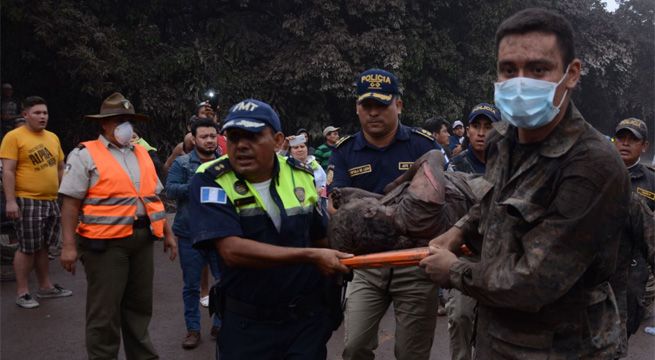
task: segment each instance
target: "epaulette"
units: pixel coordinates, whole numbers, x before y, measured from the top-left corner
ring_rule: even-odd
[[[434,138],[430,132],[422,128],[418,127],[412,127],[411,130],[412,132],[427,138],[430,140],[434,141]]]
[[[350,135],[343,137],[338,140],[335,145],[335,148],[337,148],[339,147],[346,142],[352,139],[354,139],[354,137],[353,135]]]
[[[294,168],[305,171],[313,176],[314,173],[310,166],[299,161],[290,156],[287,159],[287,164],[288,164]]]
[[[205,174],[207,174],[212,178],[217,178],[231,171],[232,170],[231,166],[227,157],[221,157],[221,158],[214,160],[210,162],[205,166],[199,169],[198,173],[203,169]]]
[[[646,168],[653,172],[655,172],[655,167],[650,165],[645,165]]]

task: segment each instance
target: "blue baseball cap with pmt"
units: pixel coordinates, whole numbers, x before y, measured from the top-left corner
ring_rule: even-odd
[[[275,132],[282,132],[281,123],[277,114],[270,105],[262,101],[254,99],[246,99],[231,107],[227,116],[224,121],[224,124],[221,130],[223,132],[232,128],[238,128],[251,132],[260,133],[266,126],[270,126]]]
[[[483,116],[487,118],[492,122],[498,122],[502,119],[499,111],[494,105],[486,103],[481,103],[475,106],[474,106],[468,117],[468,121],[469,125],[479,116]]]
[[[399,95],[399,89],[398,80],[395,75],[385,70],[379,69],[370,69],[361,73],[358,77],[356,82],[357,88],[357,101],[358,103],[366,99],[371,98],[385,105],[389,105],[394,95]]]

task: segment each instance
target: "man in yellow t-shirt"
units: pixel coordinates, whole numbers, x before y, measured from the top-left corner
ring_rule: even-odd
[[[64,168],[64,155],[58,137],[52,132],[45,130],[48,120],[48,111],[46,101],[39,97],[33,96],[25,99],[23,106],[23,116],[26,120],[25,126],[14,129],[6,134],[0,146],[0,155],[3,167],[2,179],[6,202],[6,216],[10,219],[14,219],[19,247],[14,259],[14,269],[16,274],[17,290],[16,304],[23,308],[34,308],[40,305],[29,293],[28,280],[31,270],[35,268],[39,287],[36,298],[51,298],[71,296],[71,291],[50,282],[48,267],[48,249],[51,244],[57,244],[60,230],[60,209],[56,201],[59,186]]]

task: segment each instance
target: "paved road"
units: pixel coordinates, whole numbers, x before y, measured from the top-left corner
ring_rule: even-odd
[[[6,282],[1,284],[0,329],[0,360],[25,359],[85,359],[84,336],[84,322],[86,283],[82,265],[78,266],[78,273],[74,276],[64,272],[56,259],[50,262],[53,281],[73,290],[74,294],[71,298],[42,300],[39,308],[27,310],[18,308],[15,304],[15,282]],[[208,335],[210,323],[207,313],[203,312],[203,341],[197,349],[186,351],[181,348],[181,340],[185,334],[181,293],[181,272],[178,261],[171,263],[162,252],[162,246],[159,242],[156,247],[155,261],[156,267],[154,292],[155,296],[154,314],[150,329],[152,340],[162,359],[213,359],[215,346]],[[655,358],[655,336],[649,336],[641,330],[631,340],[631,355],[628,359],[641,360],[651,360]],[[383,318],[380,334],[380,344],[376,359],[393,359],[394,328],[392,311]],[[445,317],[439,317],[437,325],[431,359],[436,360],[448,360],[447,323]],[[333,336],[328,345],[329,351],[328,359],[339,359],[343,345],[343,332],[340,328]],[[35,291],[36,284],[32,278],[31,290]],[[650,319],[649,324],[653,325],[654,321]],[[125,359],[121,353],[120,359]]]

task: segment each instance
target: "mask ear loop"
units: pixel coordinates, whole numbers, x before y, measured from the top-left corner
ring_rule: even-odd
[[[561,84],[567,76],[571,64],[570,63],[567,67],[563,76],[557,84],[557,86],[561,85]],[[562,96],[562,97],[558,106],[557,105],[557,109],[560,109],[568,92],[568,90],[567,88]]]

